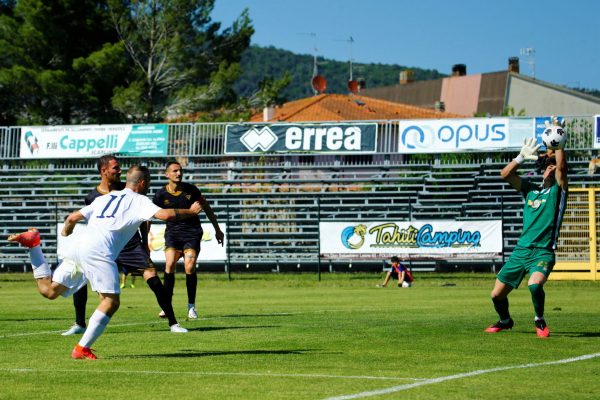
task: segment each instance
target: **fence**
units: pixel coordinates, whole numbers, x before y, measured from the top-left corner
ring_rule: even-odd
[[[185,124],[168,124],[169,143],[167,157],[224,157],[224,149],[225,130],[228,123],[187,123]],[[569,134],[569,140],[566,146],[573,151],[593,149],[593,116],[565,116],[566,127]],[[377,154],[396,154],[398,149],[399,125],[399,120],[387,120],[383,121],[369,121],[379,124],[379,137],[377,141]],[[0,154],[4,160],[19,160],[21,127],[0,127]],[[526,118],[520,117],[510,117],[516,121]],[[256,154],[257,157],[261,157],[265,154]]]
[[[600,280],[599,267],[600,269],[599,256],[600,245],[599,241],[600,216],[597,212],[600,208],[600,188],[577,188],[570,190],[559,239],[556,264],[550,278],[554,280]]]

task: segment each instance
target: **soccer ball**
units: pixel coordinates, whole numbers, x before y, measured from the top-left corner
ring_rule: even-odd
[[[567,139],[567,133],[562,127],[558,126],[551,126],[546,128],[542,135],[542,141],[548,150],[549,149],[554,150],[559,148],[563,148],[565,143]]]

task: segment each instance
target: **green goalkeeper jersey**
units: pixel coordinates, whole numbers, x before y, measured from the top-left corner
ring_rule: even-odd
[[[521,188],[524,198],[523,221],[523,228],[521,236],[517,244],[519,246],[530,248],[543,248],[555,250],[557,242],[559,231],[566,205],[567,192],[560,187],[556,181],[550,188],[543,188],[532,183],[526,180],[522,180]]]

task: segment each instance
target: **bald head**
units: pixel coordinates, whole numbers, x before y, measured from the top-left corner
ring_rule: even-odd
[[[147,192],[150,184],[150,172],[146,166],[133,165],[135,166],[130,167],[127,173],[126,182],[126,187],[131,189],[136,192],[144,194]]]

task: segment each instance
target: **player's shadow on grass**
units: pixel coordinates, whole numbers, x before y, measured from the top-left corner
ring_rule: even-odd
[[[234,318],[253,317],[288,317],[297,315],[298,314],[288,313],[269,313],[265,314],[235,314],[223,315],[218,318]]]
[[[598,332],[551,332],[550,337],[554,336],[559,337],[563,336],[566,337],[583,338],[600,337],[600,331],[596,331]]]
[[[44,321],[59,320],[63,320],[64,322],[65,318],[63,317],[41,317],[37,318],[0,318],[0,322],[5,322],[3,321],[10,322],[18,322],[37,321]]]
[[[187,329],[190,331],[206,332],[213,331],[225,330],[240,329],[249,329],[270,328],[278,328],[278,326],[227,326],[223,327],[202,327],[192,328],[188,327]]]
[[[213,331],[225,330],[242,329],[248,329],[271,328],[277,328],[280,326],[272,326],[221,326],[209,327],[205,326],[201,327],[187,327],[188,331],[206,332]],[[137,333],[141,330],[128,330],[117,329],[120,327],[115,327],[115,330],[111,330],[111,334]],[[157,328],[162,330],[168,332],[162,325],[150,325],[150,329],[144,329],[144,332],[155,332]]]
[[[122,357],[109,357],[113,358],[188,358],[207,357],[220,356],[243,355],[301,355],[314,352],[319,350],[313,349],[292,349],[288,350],[253,350],[221,351],[207,351],[183,350],[178,353],[148,354],[144,355],[129,355]]]

